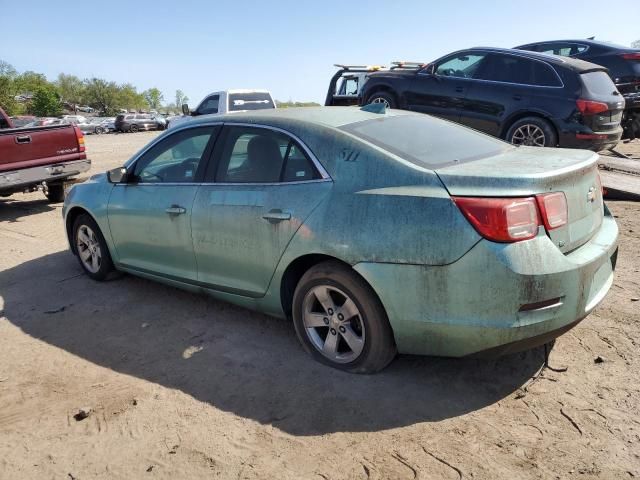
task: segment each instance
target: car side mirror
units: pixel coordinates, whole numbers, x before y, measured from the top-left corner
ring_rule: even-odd
[[[126,168],[122,167],[118,167],[107,172],[108,181],[113,184],[126,183],[128,175]]]
[[[188,104],[187,103],[183,103],[181,107],[184,115],[191,115],[191,112]]]

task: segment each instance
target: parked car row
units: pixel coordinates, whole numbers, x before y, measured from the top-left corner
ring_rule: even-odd
[[[640,135],[640,51],[586,40],[582,46],[564,46],[556,42],[526,45],[518,49],[474,48],[455,52],[429,63],[395,62],[391,68],[338,65],[340,69],[330,83],[325,105],[344,105],[382,103],[388,108],[398,108],[427,113],[460,123],[516,144],[539,146],[554,146],[600,150],[614,147],[622,138],[631,139]],[[580,57],[600,63],[592,63],[579,59]],[[549,55],[557,52],[566,56]]]

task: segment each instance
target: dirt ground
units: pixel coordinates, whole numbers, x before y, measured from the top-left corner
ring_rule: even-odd
[[[67,248],[59,204],[48,204],[40,192],[0,200],[0,479],[142,479],[146,478],[331,479],[566,479],[639,479],[640,473],[640,203],[610,202],[621,232],[616,280],[606,300],[578,327],[558,339],[550,355],[550,367],[539,373],[545,356],[543,348],[494,360],[448,359],[402,356],[378,376],[346,375],[313,362],[299,346],[290,323],[127,275],[102,284],[88,280]],[[156,133],[87,137],[87,145],[95,173],[121,164]],[[88,418],[78,421],[73,417],[84,406],[92,410]]]

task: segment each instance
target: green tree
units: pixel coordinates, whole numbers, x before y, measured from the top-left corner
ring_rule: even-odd
[[[175,105],[178,110],[180,110],[182,105],[183,104],[188,103],[189,99],[188,96],[185,95],[182,90],[178,89],[175,94]]]
[[[61,108],[59,96],[53,88],[44,86],[46,87],[39,87],[34,94],[30,107],[31,112],[36,115],[44,117],[49,116],[56,116],[60,115],[62,110]]]
[[[18,94],[27,93],[34,94],[38,89],[49,88],[52,86],[47,80],[44,75],[31,71],[27,71],[16,76],[14,80],[16,88]]]
[[[118,98],[119,96],[118,104],[119,108],[140,110],[145,108],[147,104],[145,98],[142,94],[137,92],[137,89],[133,85],[129,84],[125,84],[120,87]]]
[[[143,92],[144,97],[148,104],[151,109],[157,109],[161,107],[161,104],[164,99],[163,95],[159,89],[153,87]]]
[[[15,68],[7,62],[0,60],[0,107],[2,107],[8,115],[14,115],[22,113],[22,108],[15,99],[16,92],[15,87],[15,78],[17,75]]]
[[[63,102],[66,102],[72,105],[75,111],[77,105],[83,103],[85,91],[85,84],[77,76],[60,73],[58,76],[56,83],[57,88]]]
[[[120,90],[121,90],[115,82],[109,82],[103,79],[95,78],[85,80],[85,97],[89,105],[97,109],[105,115],[115,115],[120,107],[118,107]]]

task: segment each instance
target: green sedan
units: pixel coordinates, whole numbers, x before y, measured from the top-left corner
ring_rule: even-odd
[[[383,369],[398,352],[456,357],[482,353],[501,354],[549,342],[587,316],[605,296],[612,283],[617,251],[618,227],[604,204],[597,169],[597,155],[589,151],[516,147],[469,129],[425,115],[366,107],[330,107],[259,111],[235,115],[198,117],[162,134],[121,167],[72,187],[62,209],[70,246],[89,278],[103,281],[114,268],[292,320],[302,346],[318,360],[336,368],[360,374]]]

